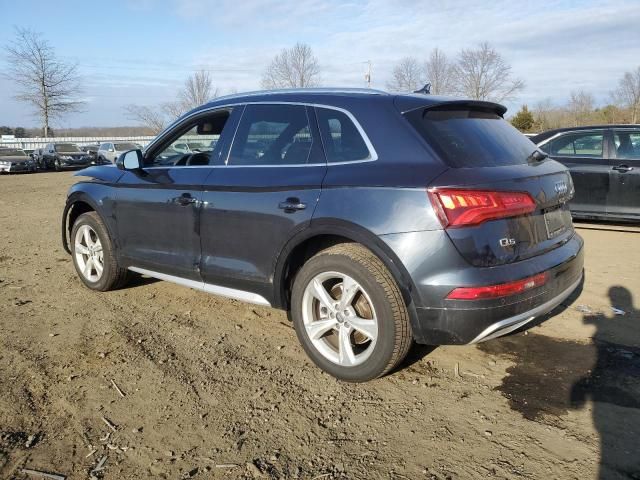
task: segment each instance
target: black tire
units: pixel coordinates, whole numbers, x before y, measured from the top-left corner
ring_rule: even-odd
[[[360,244],[346,243],[334,246],[320,252],[306,262],[295,277],[291,299],[291,315],[298,338],[307,354],[319,368],[340,379],[351,382],[362,382],[374,379],[384,375],[396,368],[405,358],[412,343],[412,335],[408,312],[399,288],[389,271],[377,256]],[[326,272],[338,272],[349,276],[361,285],[368,296],[376,313],[378,325],[377,339],[368,358],[361,364],[353,366],[344,366],[330,360],[318,350],[311,340],[305,327],[303,316],[303,298],[306,287],[316,276]]]
[[[127,279],[127,270],[123,268],[119,267],[114,252],[113,243],[108,233],[107,229],[99,215],[95,212],[88,212],[79,216],[76,220],[71,231],[70,244],[74,266],[79,278],[88,288],[98,291],[107,291],[119,288],[125,284]],[[78,261],[75,244],[78,230],[85,225],[89,226],[97,236],[102,247],[102,260],[103,270],[100,278],[93,282],[84,275]]]
[[[56,172],[58,172],[62,171],[61,164],[59,159],[55,159],[54,162],[54,168]]]

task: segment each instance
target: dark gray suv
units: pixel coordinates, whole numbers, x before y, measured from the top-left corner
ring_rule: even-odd
[[[428,344],[465,344],[487,340],[507,333],[552,310],[578,286],[583,276],[583,241],[574,231],[567,203],[574,191],[567,168],[548,158],[502,118],[506,108],[498,104],[421,95],[394,95],[372,90],[309,90],[254,92],[220,98],[181,117],[144,149],[123,153],[115,166],[95,166],[81,173],[89,178],[71,187],[63,214],[62,237],[81,280],[91,289],[103,291],[122,286],[131,271],[232,298],[288,310],[302,345],[317,366],[346,381],[366,381],[389,372],[403,360],[413,340]],[[193,141],[210,148],[186,152],[175,146]]]

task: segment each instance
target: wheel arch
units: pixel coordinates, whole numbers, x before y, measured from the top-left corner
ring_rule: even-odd
[[[104,222],[104,218],[97,203],[87,194],[81,191],[77,191],[70,194],[68,198],[63,212],[61,229],[63,249],[69,254],[71,254],[70,239],[71,231],[77,218],[84,213],[93,211],[97,213],[102,219],[108,231],[111,238],[115,238],[112,234],[108,222]]]
[[[417,320],[417,316],[413,299],[413,294],[415,287],[409,274],[393,251],[376,235],[361,226],[342,220],[314,220],[310,227],[293,237],[285,246],[278,257],[274,272],[274,307],[288,310],[290,305],[290,288],[295,276],[306,260],[321,250],[338,243],[352,242],[360,244],[372,251],[385,265],[398,285],[410,315],[412,323]]]

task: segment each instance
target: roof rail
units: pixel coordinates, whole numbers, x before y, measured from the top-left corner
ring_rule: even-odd
[[[348,93],[372,95],[389,95],[385,91],[367,88],[287,88],[285,89],[276,89],[253,91],[241,93],[237,93],[218,97],[211,99],[209,103],[218,101],[251,96],[257,96],[285,94],[302,94],[306,93],[311,94],[335,94]]]

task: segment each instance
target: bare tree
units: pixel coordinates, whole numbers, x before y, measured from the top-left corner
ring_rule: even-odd
[[[460,53],[454,68],[456,91],[460,95],[480,100],[502,101],[513,98],[516,93],[524,88],[524,82],[512,76],[511,67],[502,57],[499,53],[485,41],[476,49],[463,49]]]
[[[437,95],[444,95],[453,93],[455,89],[454,80],[455,80],[454,67],[443,52],[435,47],[431,52],[429,58],[425,63],[426,80],[431,84],[431,93]]]
[[[126,106],[125,109],[130,119],[135,120],[158,134],[164,127],[168,121],[172,121],[179,117],[188,111],[206,103],[216,97],[218,93],[217,88],[214,88],[209,72],[202,70],[191,75],[187,78],[181,91],[179,91],[175,101],[166,102],[156,109],[146,106],[134,105],[134,104]]]
[[[149,129],[155,134],[159,133],[164,129],[165,123],[165,117],[161,111],[147,106],[143,106],[132,104],[125,106],[125,110],[130,119],[138,122]]]
[[[631,123],[637,123],[640,112],[640,66],[634,71],[625,73],[619,81],[618,87],[614,93],[614,97],[621,105],[630,110],[631,116]]]
[[[391,91],[400,92],[412,92],[423,86],[424,80],[421,69],[417,60],[413,57],[403,57],[400,61],[394,68],[392,74],[392,80],[387,83],[387,89]]]
[[[5,47],[9,66],[3,76],[15,82],[18,86],[16,99],[31,105],[36,115],[41,119],[45,138],[49,133],[49,126],[51,121],[69,113],[81,110],[83,102],[77,98],[81,92],[79,75],[75,64],[65,63],[56,57],[53,47],[38,33],[28,29],[16,28],[14,40]]]
[[[264,89],[282,88],[305,88],[317,86],[319,83],[320,68],[317,60],[310,46],[306,44],[298,42],[291,49],[284,49],[277,55],[273,59],[266,69],[263,74],[261,84]]]
[[[218,91],[213,85],[211,77],[208,71],[202,70],[189,76],[186,80],[182,89],[178,94],[178,98],[175,101],[163,103],[162,108],[168,116],[174,119],[179,117],[186,112],[204,104],[217,97]]]
[[[180,101],[186,106],[188,110],[198,107],[210,101],[217,96],[217,88],[214,88],[212,79],[208,71],[201,70],[188,77],[182,90],[179,95]]]
[[[560,128],[563,124],[562,118],[563,114],[561,110],[556,106],[555,106],[549,97],[538,102],[533,110],[535,121],[534,128],[538,131],[544,131],[556,128]]]
[[[574,91],[571,92],[569,101],[566,107],[571,119],[573,126],[578,126],[588,124],[594,109],[594,98],[590,93],[583,91]]]

